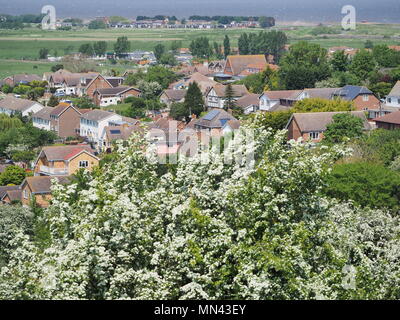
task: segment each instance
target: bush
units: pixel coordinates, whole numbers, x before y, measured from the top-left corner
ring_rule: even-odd
[[[400,174],[389,169],[379,164],[364,162],[351,163],[335,165],[332,171],[327,177],[326,181],[327,185],[324,192],[331,197],[343,200],[351,199],[357,204],[364,207],[367,206],[374,208],[388,208],[397,211],[400,207]]]

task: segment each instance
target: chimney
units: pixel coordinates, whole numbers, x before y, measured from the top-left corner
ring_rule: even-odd
[[[196,119],[198,117],[194,114],[192,114],[191,117],[191,119]]]

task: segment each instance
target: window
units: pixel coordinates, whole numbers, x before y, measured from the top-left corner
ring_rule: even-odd
[[[391,101],[392,103],[391,98],[386,99],[388,100],[388,103],[391,103]]]
[[[319,132],[310,132],[309,135],[310,139],[314,140],[319,139]]]
[[[82,160],[84,161],[79,161],[79,168],[86,168],[90,165],[88,165],[88,161],[86,160]]]
[[[363,95],[363,101],[369,101],[369,95]]]
[[[28,199],[28,193],[26,189],[24,189],[23,193],[24,199]]]

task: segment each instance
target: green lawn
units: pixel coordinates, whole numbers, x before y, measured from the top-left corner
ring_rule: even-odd
[[[131,108],[131,103],[120,103],[122,104],[113,105],[101,108],[104,110],[111,111],[118,113],[125,111]]]

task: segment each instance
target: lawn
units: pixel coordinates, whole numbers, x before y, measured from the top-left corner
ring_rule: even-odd
[[[122,104],[113,105],[105,107],[100,108],[107,111],[117,112],[115,113],[121,113],[121,112],[129,110],[131,107],[131,103],[120,103]]]

